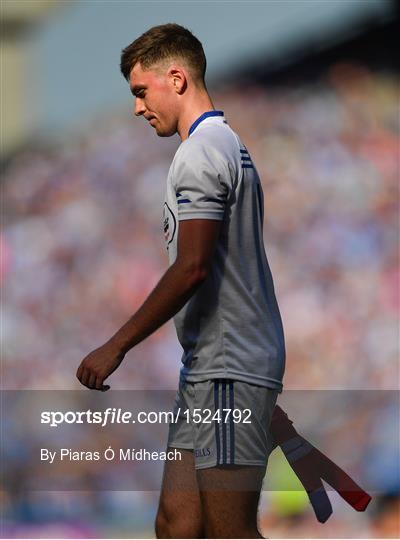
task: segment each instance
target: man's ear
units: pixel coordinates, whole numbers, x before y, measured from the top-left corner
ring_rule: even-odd
[[[178,94],[182,94],[185,90],[187,86],[187,77],[185,71],[181,67],[175,66],[171,66],[168,71],[168,75],[169,79],[175,90]]]

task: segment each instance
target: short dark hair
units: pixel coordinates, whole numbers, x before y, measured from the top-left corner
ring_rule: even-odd
[[[172,58],[180,58],[185,61],[195,81],[204,84],[205,73],[206,69],[206,59],[201,42],[187,29],[175,23],[169,23],[163,25],[155,26],[149,29],[129,45],[122,50],[120,68],[125,79],[129,81],[130,72],[136,63],[139,61],[143,69],[147,69],[161,61]]]

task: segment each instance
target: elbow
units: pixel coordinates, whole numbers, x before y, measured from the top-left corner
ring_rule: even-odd
[[[191,274],[192,278],[192,282],[194,286],[198,286],[202,284],[206,279],[208,275],[208,271],[206,268],[202,267],[201,268],[193,269],[192,273]]]
[[[193,262],[187,263],[179,263],[181,271],[183,274],[183,279],[189,288],[196,287],[200,286],[206,279],[209,273],[209,269],[206,265],[198,263]]]

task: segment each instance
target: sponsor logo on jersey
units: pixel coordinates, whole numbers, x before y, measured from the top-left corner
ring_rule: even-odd
[[[174,238],[176,230],[176,219],[172,211],[165,201],[163,211],[163,225],[164,237],[166,244],[167,249]]]

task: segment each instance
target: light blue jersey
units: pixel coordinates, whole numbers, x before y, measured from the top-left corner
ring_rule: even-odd
[[[211,111],[203,114],[191,127],[188,138],[179,146],[169,170],[164,208],[164,230],[170,265],[176,260],[179,222],[188,219],[213,219],[222,221],[220,234],[209,274],[198,290],[174,318],[178,338],[183,348],[181,376],[185,381],[196,382],[213,379],[232,379],[281,390],[285,364],[285,346],[282,322],[275,295],[273,281],[265,251],[263,239],[263,193],[258,174],[250,155],[238,136],[227,124],[222,111]]]

